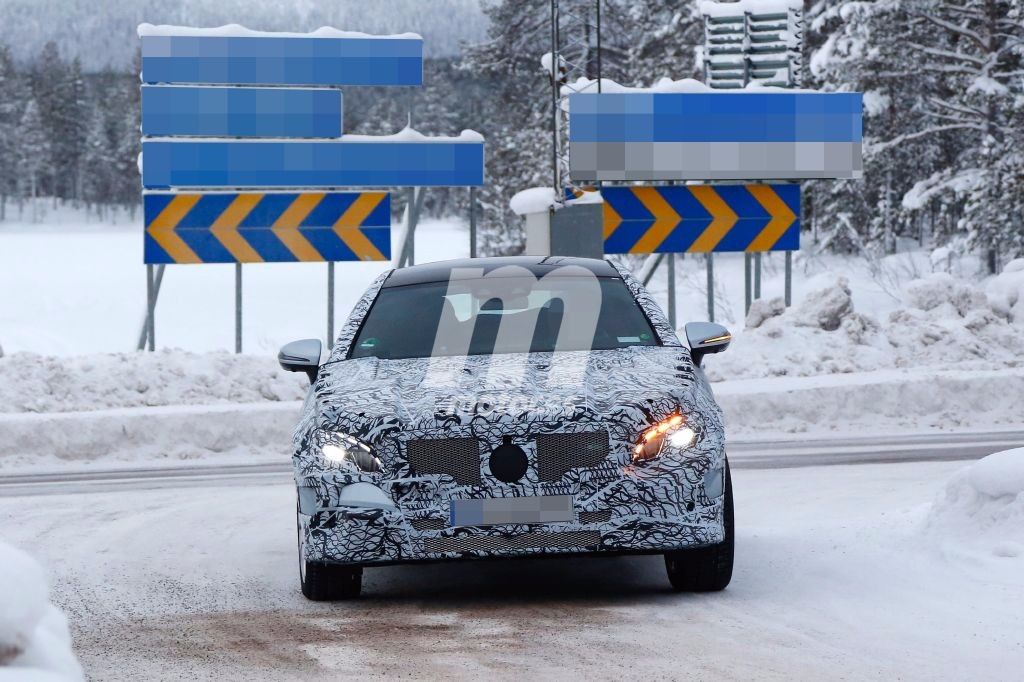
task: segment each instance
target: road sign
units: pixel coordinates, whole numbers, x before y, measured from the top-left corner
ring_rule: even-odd
[[[800,186],[795,184],[749,185],[626,186],[604,187],[601,191],[604,202],[605,254],[625,254],[788,251],[799,249],[800,227]]]
[[[189,140],[144,140],[142,144],[143,156],[143,186],[149,189],[171,188],[306,187],[353,187],[482,186],[484,176],[484,144],[479,138],[449,138],[420,142],[375,141],[372,137],[344,136],[336,140],[311,141]]]
[[[142,134],[148,136],[282,137],[312,138],[336,138],[342,135],[343,100],[341,91],[336,89],[164,86],[143,85],[142,89]]]
[[[423,39],[413,34],[391,37],[377,37],[338,31],[313,34],[264,33],[247,31],[239,35],[218,35],[217,30],[173,29],[175,35],[160,27],[144,25],[139,28],[142,45],[142,80],[146,83],[360,86],[422,86],[423,58]]]
[[[146,264],[371,261],[390,259],[390,194],[383,192],[351,192],[343,193],[148,193],[143,196],[146,231],[144,255]]]
[[[861,142],[862,136],[861,97],[859,93],[732,92],[722,91],[701,93],[581,93],[570,96],[570,161],[572,178],[575,182],[666,180],[853,178],[862,175]]]

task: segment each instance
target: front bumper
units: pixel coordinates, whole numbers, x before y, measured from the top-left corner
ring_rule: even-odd
[[[449,522],[450,500],[426,495],[410,496],[406,503],[401,492],[412,485],[423,489],[438,483],[430,478],[387,482],[374,481],[384,492],[381,505],[359,499],[358,506],[349,503],[356,498],[345,491],[371,482],[368,477],[327,472],[301,478],[299,523],[306,560],[348,564],[377,565],[417,561],[587,553],[649,553],[711,545],[724,541],[723,496],[710,497],[704,485],[707,470],[700,475],[622,476],[597,486],[585,476],[570,483],[549,485],[526,491],[519,489],[462,489],[454,499],[531,495],[573,495],[574,519],[566,522],[452,527]],[[384,498],[398,499],[396,503],[383,502]]]

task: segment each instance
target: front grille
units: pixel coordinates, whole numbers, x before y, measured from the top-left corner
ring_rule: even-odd
[[[448,521],[444,519],[414,519],[410,522],[413,528],[418,531],[425,531],[442,530],[448,526]]]
[[[603,510],[599,511],[581,511],[578,516],[580,524],[605,523],[609,521],[611,517],[611,510]]]
[[[548,482],[559,481],[570,469],[596,467],[605,461],[609,453],[609,437],[606,430],[577,433],[558,433],[537,435],[536,440],[538,474],[541,481]]]
[[[410,440],[406,444],[406,453],[407,461],[417,475],[438,475],[445,474],[454,478],[459,485],[480,485],[481,481],[480,454],[478,440],[473,437]]]
[[[508,536],[464,536],[428,538],[424,541],[424,547],[427,553],[440,553],[482,551],[494,551],[536,549],[559,549],[596,548],[600,542],[600,533],[596,531],[583,531],[579,532],[563,532],[533,533]]]

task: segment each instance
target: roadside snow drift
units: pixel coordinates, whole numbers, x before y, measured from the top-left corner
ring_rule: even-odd
[[[989,455],[955,474],[949,482],[943,494],[934,502],[926,522],[926,535],[934,541],[945,551],[955,554],[967,552],[993,555],[1004,558],[1024,558],[1024,448],[1018,448]]]
[[[47,583],[41,566],[25,553],[0,541],[0,682],[14,681],[25,682],[52,680],[56,681],[83,680],[83,672],[72,651],[67,618],[49,602]]]
[[[902,307],[893,310],[883,322],[855,310],[849,280],[839,276],[832,285],[809,293],[801,303],[787,310],[780,299],[755,301],[747,317],[745,330],[737,334],[730,351],[708,362],[708,374],[713,380],[775,376],[803,376],[870,371],[894,368],[991,369],[1020,366],[1024,355],[1024,330],[1017,320],[1024,322],[1016,279],[1024,291],[1024,272],[1009,271],[991,281],[992,300],[980,288],[941,272],[908,283],[902,290]]]
[[[125,353],[88,355],[73,357],[54,357],[25,353],[16,353],[0,358],[0,413],[38,412],[43,413],[88,411],[127,407],[295,401],[304,397],[309,382],[303,375],[281,371],[274,356],[236,355],[227,352],[195,353],[180,351],[162,351],[155,353]]]

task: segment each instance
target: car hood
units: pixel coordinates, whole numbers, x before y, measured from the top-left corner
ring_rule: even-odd
[[[707,407],[718,411],[703,382],[698,381],[687,349],[679,347],[635,347],[626,349],[583,352],[514,354],[385,360],[365,358],[326,363],[311,393],[307,427],[345,431],[371,444],[397,430],[423,432],[473,426],[480,423],[538,421],[557,423],[572,421],[614,421],[637,429],[680,409],[689,414]]]

